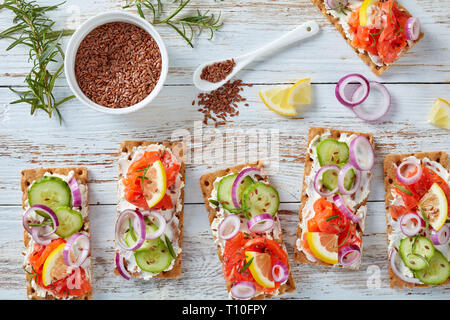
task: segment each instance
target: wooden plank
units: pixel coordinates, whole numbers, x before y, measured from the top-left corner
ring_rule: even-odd
[[[186,299],[228,299],[219,261],[216,256],[215,247],[209,227],[206,210],[203,205],[186,205],[186,211],[182,278],[175,280],[156,279],[148,282],[133,280],[129,282],[113,274],[113,242],[115,215],[113,206],[95,206],[91,207],[91,218],[94,289],[94,299]],[[386,260],[387,250],[384,220],[384,204],[380,202],[369,202],[366,234],[364,238],[364,250],[362,263],[360,271],[346,271],[292,263],[293,274],[297,285],[296,292],[283,295],[279,299],[390,299],[394,294],[397,299],[448,299],[448,288],[441,287],[429,288],[417,288],[413,290],[394,290],[389,288]],[[22,236],[22,227],[20,222],[21,208],[14,206],[0,207],[3,216],[0,229],[0,270],[9,277],[0,277],[0,297],[8,299],[26,299],[25,288],[25,274],[21,267],[23,258],[19,253],[23,249]],[[298,203],[281,205],[280,218],[289,255],[292,257],[296,231]]]

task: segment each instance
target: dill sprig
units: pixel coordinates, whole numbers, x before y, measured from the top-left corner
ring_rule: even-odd
[[[345,15],[347,15],[347,11],[350,12],[351,12],[351,9],[347,8],[348,4],[345,5],[345,6],[341,3],[340,3],[335,7],[337,8],[331,8],[331,10],[334,10]]]
[[[0,10],[5,9],[12,11],[15,15],[13,21],[14,25],[0,33],[0,39],[9,39],[13,41],[6,50],[8,51],[19,45],[23,45],[29,47],[29,51],[28,60],[33,62],[33,67],[26,77],[25,82],[28,88],[22,91],[9,88],[20,97],[10,104],[27,103],[31,106],[31,116],[36,110],[40,109],[46,112],[51,119],[53,112],[57,114],[61,123],[62,119],[58,107],[65,102],[75,97],[73,96],[66,97],[58,100],[54,97],[53,92],[55,81],[60,76],[63,71],[63,62],[58,62],[57,59],[64,60],[64,54],[60,44],[61,37],[73,34],[73,30],[61,30],[57,31],[53,30],[55,22],[46,16],[47,12],[56,10],[62,3],[51,6],[38,6],[35,1],[13,0],[5,0],[0,6]],[[53,74],[47,69],[51,63],[58,64],[58,68]]]
[[[209,10],[203,13],[197,9],[195,14],[177,19],[178,14],[184,9],[191,0],[179,0],[178,7],[174,11],[164,18],[161,17],[163,13],[163,4],[162,0],[128,0],[126,4],[123,8],[129,8],[135,6],[139,15],[143,18],[146,19],[144,12],[145,9],[149,10],[152,15],[150,21],[153,25],[166,24],[172,28],[192,47],[194,47],[192,41],[195,35],[199,36],[203,30],[209,30],[210,34],[209,40],[213,39],[214,33],[224,24],[220,21],[221,13],[216,17],[213,13],[209,13]],[[173,2],[178,2],[177,0]]]

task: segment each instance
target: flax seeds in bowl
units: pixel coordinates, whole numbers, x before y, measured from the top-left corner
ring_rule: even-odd
[[[65,70],[69,85],[79,99],[86,104],[95,109],[107,113],[121,114],[132,112],[148,104],[159,92],[165,80],[168,67],[168,59],[166,50],[161,38],[151,24],[135,15],[122,12],[111,12],[102,14],[88,20],[77,30],[70,41],[67,49]]]

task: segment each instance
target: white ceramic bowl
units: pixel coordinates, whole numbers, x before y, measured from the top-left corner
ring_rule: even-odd
[[[142,108],[150,103],[158,94],[162,88],[167,76],[168,68],[168,56],[166,48],[162,39],[154,27],[147,21],[137,15],[119,11],[113,11],[100,14],[91,18],[82,24],[71,37],[66,51],[65,60],[65,74],[69,85],[76,97],[88,106],[98,111],[110,114],[125,114],[133,112]],[[146,98],[134,105],[122,108],[111,108],[100,105],[89,99],[81,90],[76,79],[75,72],[75,58],[80,44],[85,37],[94,29],[99,26],[111,22],[124,22],[132,24],[142,28],[150,34],[156,42],[159,48],[161,55],[161,72],[160,77],[156,85],[150,94]]]

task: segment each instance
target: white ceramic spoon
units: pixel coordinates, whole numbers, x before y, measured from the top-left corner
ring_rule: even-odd
[[[223,59],[202,64],[195,70],[193,77],[194,84],[199,90],[206,91],[211,91],[218,88],[224,84],[243,68],[260,56],[267,55],[281,48],[300,40],[308,38],[316,34],[320,29],[318,24],[314,21],[308,21],[297,27],[283,36],[256,50],[247,54],[234,58],[235,65],[231,73],[222,81],[215,83],[200,79],[203,68],[216,62],[224,61],[229,59]]]

